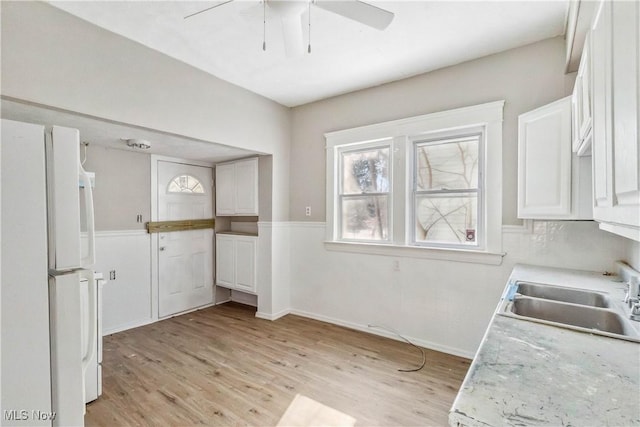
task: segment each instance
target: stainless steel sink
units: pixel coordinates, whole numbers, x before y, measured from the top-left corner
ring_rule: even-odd
[[[528,282],[518,282],[517,293],[522,295],[550,300],[554,300],[595,307],[609,307],[609,300],[606,295],[598,292],[579,289],[554,286]]]
[[[637,330],[632,327],[627,319],[610,309],[595,307],[526,296],[516,295],[512,301],[505,300],[499,313],[506,316],[584,332],[632,341],[640,342],[640,335]]]

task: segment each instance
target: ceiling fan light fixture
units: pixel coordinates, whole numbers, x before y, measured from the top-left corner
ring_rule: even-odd
[[[261,0],[263,8],[263,51],[266,51],[266,10],[268,5],[275,15],[280,17],[284,39],[286,56],[290,57],[295,56],[303,52],[303,37],[301,25],[302,16],[307,7],[309,10],[309,39],[306,53],[311,53],[311,6],[315,6],[351,20],[382,31],[386,29],[394,19],[394,13],[360,0],[344,0],[340,1],[330,0]],[[221,3],[183,17],[186,19],[229,3],[236,0],[222,0]]]
[[[121,138],[122,142],[123,140],[127,146],[131,148],[137,149],[146,150],[151,148],[151,143],[148,141],[143,139],[135,138],[125,139],[127,138]]]

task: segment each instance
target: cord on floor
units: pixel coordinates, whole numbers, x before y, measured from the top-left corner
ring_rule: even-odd
[[[398,369],[399,372],[415,372],[419,371],[425,367],[426,363],[426,355],[423,349],[413,343],[408,339],[395,330],[391,328],[384,326],[368,324],[367,326],[370,328],[385,330],[392,333],[396,335],[407,343],[421,351],[422,357],[422,362],[420,366],[416,368],[406,369]]]

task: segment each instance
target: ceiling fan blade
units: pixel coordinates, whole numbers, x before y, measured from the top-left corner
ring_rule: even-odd
[[[235,0],[225,0],[227,1],[223,1],[220,3],[215,5],[204,9],[194,13],[188,15],[183,17],[183,19],[187,19],[197,15],[208,11],[224,5],[233,1]]]
[[[286,56],[291,57],[299,55],[304,52],[304,47],[301,19],[301,15],[284,15],[281,17],[283,37],[285,48]]]
[[[341,1],[327,0],[317,0],[314,4],[318,7],[380,30],[385,30],[392,21],[394,17],[393,13],[383,9],[358,0],[345,0]]]

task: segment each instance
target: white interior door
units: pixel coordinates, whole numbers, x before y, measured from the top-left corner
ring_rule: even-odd
[[[213,229],[159,233],[158,256],[159,316],[164,317],[213,302]],[[158,221],[205,219],[213,218],[212,168],[162,161],[158,161]]]

